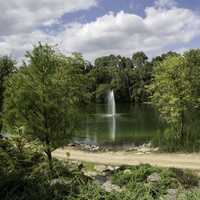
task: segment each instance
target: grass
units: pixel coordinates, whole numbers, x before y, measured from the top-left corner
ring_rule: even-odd
[[[165,169],[149,166],[151,165],[145,164],[146,165],[141,165],[133,167],[127,167],[125,171],[124,170],[120,170],[113,175],[112,178],[112,182],[127,189],[125,190],[134,193],[135,197],[136,200],[145,199],[156,199],[167,194],[167,190],[170,189],[175,189],[180,190],[189,189],[198,186],[199,179],[196,175],[189,171],[185,171],[171,168],[172,169]],[[160,175],[160,181],[156,182],[148,182],[147,179],[149,175],[154,174],[152,173],[156,173]]]

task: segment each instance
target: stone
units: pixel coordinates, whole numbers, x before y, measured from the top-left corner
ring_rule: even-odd
[[[147,181],[150,182],[158,182],[162,179],[161,178],[159,174],[155,172],[156,173],[154,173],[147,177]]]
[[[178,195],[178,190],[176,189],[168,189],[167,191],[167,195],[165,197],[166,200],[176,200]]]
[[[93,152],[95,151],[99,151],[100,149],[100,147],[95,145],[83,144],[80,145],[82,150],[85,150]]]
[[[102,188],[103,189],[107,192],[113,192],[113,191],[117,192],[121,192],[123,190],[117,185],[115,185],[110,182],[112,181],[107,180],[109,181],[107,181],[101,186]]]
[[[156,147],[151,150],[154,152],[156,152],[160,150],[158,149],[160,148]]]
[[[101,173],[105,171],[107,168],[105,165],[95,165],[94,169],[99,172]]]
[[[84,175],[94,179],[98,174],[97,172],[93,171],[83,171]]]
[[[59,184],[60,185],[67,185],[71,183],[70,181],[66,180],[63,178],[54,178],[56,179],[52,179],[50,182],[50,184],[51,186]]]
[[[167,196],[170,197],[169,200],[175,200],[177,198],[178,190],[176,189],[168,189],[167,192]]]
[[[114,169],[115,170],[119,170],[121,168],[119,166],[115,166]]]
[[[107,166],[106,170],[113,171],[115,170],[115,167],[111,166]]]
[[[107,177],[103,175],[99,175],[95,176],[95,178],[96,182],[100,184],[100,185],[104,184],[107,180]]]

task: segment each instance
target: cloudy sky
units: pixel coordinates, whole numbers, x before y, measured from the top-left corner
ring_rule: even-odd
[[[0,55],[8,54],[17,59],[22,59],[25,51],[31,49],[38,41],[47,42],[51,44],[56,44],[61,51],[67,54],[74,52],[81,52],[87,60],[93,61],[95,57],[110,54],[119,54],[127,56],[131,56],[133,52],[142,50],[151,57],[159,54],[165,51],[172,50],[181,52],[189,48],[196,48],[200,47],[200,0],[0,0]]]

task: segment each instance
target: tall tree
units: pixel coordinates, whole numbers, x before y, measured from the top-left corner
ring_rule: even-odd
[[[146,102],[149,95],[145,87],[150,84],[152,77],[152,63],[148,62],[148,58],[144,52],[135,52],[132,57],[132,61],[134,69],[131,71],[129,71],[129,78],[131,87],[130,91],[131,95],[131,100],[135,103],[142,103]]]
[[[88,98],[87,91],[87,86],[85,78],[83,74],[83,66],[84,62],[80,56],[76,55],[72,57],[66,57],[55,52],[53,48],[47,45],[40,44],[34,48],[32,52],[28,52],[26,55],[28,63],[9,79],[7,88],[5,94],[4,117],[7,130],[11,132],[16,127],[24,127],[25,133],[41,141],[44,147],[44,151],[48,158],[50,168],[52,168],[52,156],[51,152],[60,145],[68,140],[76,127],[77,107]]]
[[[148,60],[148,58],[145,53],[141,51],[142,52],[137,52],[133,54],[132,59],[133,66],[136,68],[137,67],[141,67],[145,65]]]
[[[186,122],[186,113],[190,107],[187,106],[191,105],[192,97],[192,87],[191,82],[188,75],[188,70],[190,67],[187,62],[187,59],[183,56],[176,55],[172,56],[168,56],[154,68],[154,79],[152,83],[149,88],[152,93],[152,97],[151,98],[153,103],[158,109],[162,117],[172,126],[175,131],[177,137],[183,141],[186,134],[185,124]]]
[[[5,83],[9,76],[14,72],[16,68],[15,69],[15,64],[16,64],[14,60],[11,58],[7,56],[4,56],[0,57],[0,133],[2,129],[2,112],[4,99]]]

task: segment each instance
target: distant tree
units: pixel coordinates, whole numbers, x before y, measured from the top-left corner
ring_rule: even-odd
[[[113,55],[108,55],[110,56],[105,56],[97,58],[95,61],[95,67],[117,67],[119,62],[118,58],[117,57]]]
[[[157,62],[161,62],[167,58],[167,57],[172,56],[176,56],[181,55],[177,53],[172,51],[170,51],[166,53],[161,54],[163,55],[157,56],[154,58],[152,60],[153,65],[156,65]]]
[[[4,56],[0,57],[0,133],[2,129],[2,112],[4,99],[5,83],[9,76],[14,72],[16,68],[15,69],[15,64],[16,64],[14,60],[11,58],[7,56]]]
[[[98,58],[95,61],[95,65],[93,69],[91,71],[92,76],[95,77],[96,83],[96,99],[102,101],[104,100],[105,95],[109,89],[113,89],[115,90],[115,94],[117,101],[119,100],[129,99],[128,88],[128,82],[127,78],[128,78],[124,70],[128,67],[131,67],[132,63],[131,63],[130,59],[124,57],[111,55],[110,56],[106,56]]]
[[[146,102],[149,94],[145,88],[146,86],[150,84],[152,76],[152,65],[149,61],[148,63],[148,58],[144,52],[137,52],[133,54],[132,59],[132,64],[134,68],[134,70],[129,71],[128,75],[129,75],[130,86],[131,86],[130,90],[131,98],[132,102],[137,103],[142,103]]]
[[[24,132],[34,138],[38,139],[43,144],[45,152],[48,158],[50,169],[52,169],[52,151],[64,143],[68,141],[76,126],[76,121],[78,106],[82,104],[89,97],[86,86],[87,86],[85,77],[83,74],[83,67],[84,61],[80,56],[76,55],[70,57],[66,57],[55,52],[53,48],[47,45],[40,44],[34,48],[32,52],[27,52],[26,56],[28,60],[28,63],[10,78],[7,84],[8,86],[5,93],[4,115],[4,119],[7,130],[11,132],[16,127],[24,127]]]
[[[132,58],[132,62],[134,67],[141,67],[145,65],[148,60],[148,58],[144,52],[137,52],[133,54]]]

